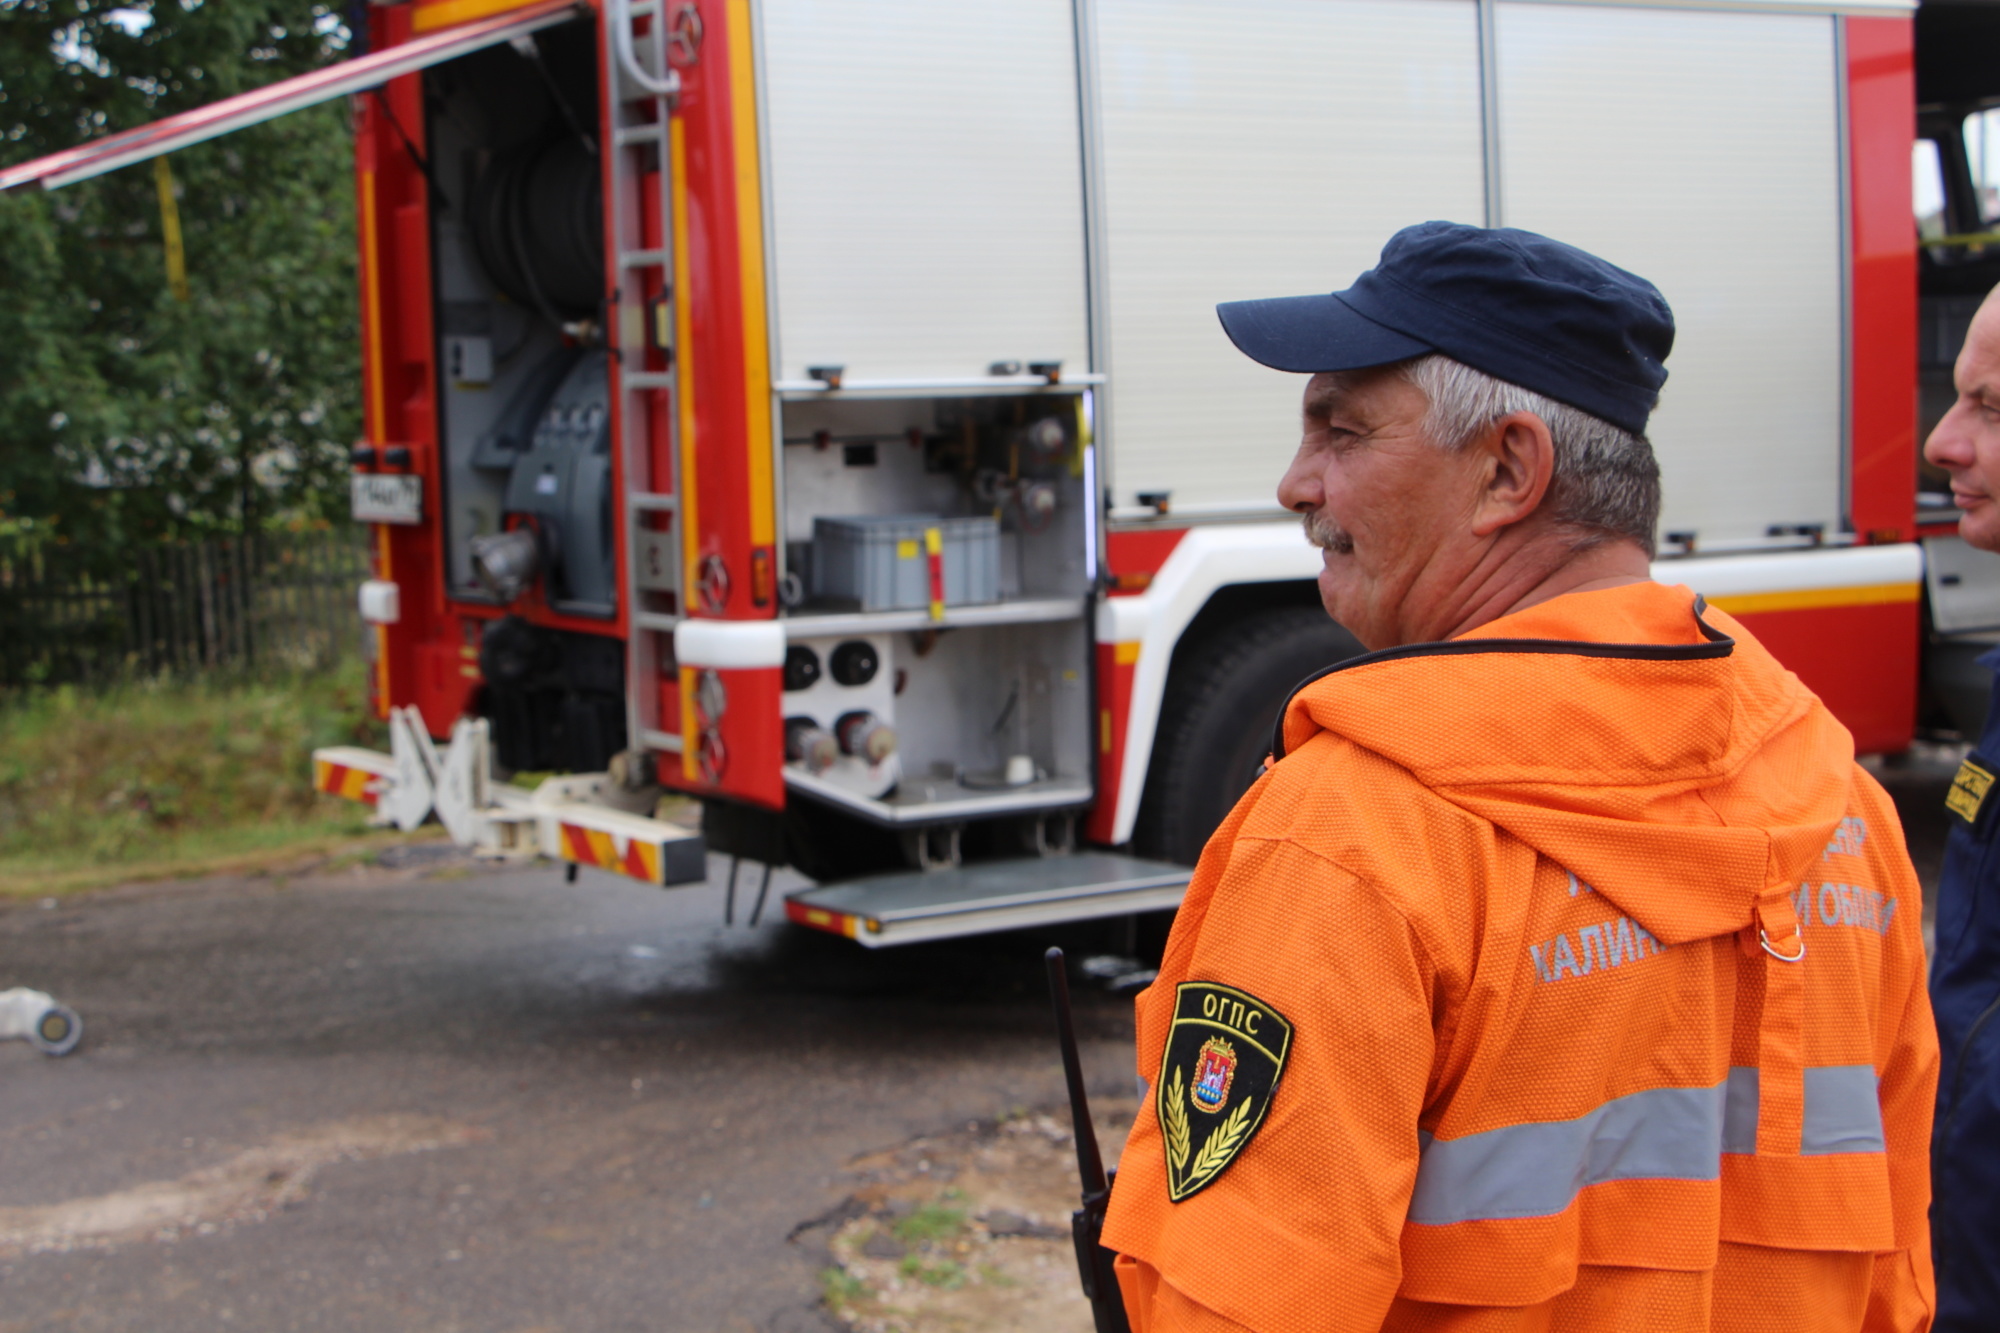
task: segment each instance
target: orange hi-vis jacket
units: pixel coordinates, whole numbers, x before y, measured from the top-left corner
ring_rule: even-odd
[[[1923,1330],[1931,1320],[1927,1154],[1938,1051],[1925,989],[1919,891],[1890,800],[1854,762],[1851,738],[1814,697],[1734,622],[1681,589],[1649,583],[1558,597],[1451,641],[1377,652],[1323,672],[1286,706],[1277,758],[1208,843],[1153,984],[1137,1000],[1138,1065],[1151,1090],[1125,1147],[1105,1229],[1135,1333],[1189,1330]]]

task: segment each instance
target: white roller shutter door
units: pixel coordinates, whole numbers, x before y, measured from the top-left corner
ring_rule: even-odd
[[[995,360],[1063,360],[1072,371],[1086,369],[1088,353],[1080,135],[1073,20],[1069,0],[1021,0],[1005,5],[904,0],[764,0],[761,9],[780,379],[801,380],[808,366],[839,363],[853,380],[983,377]]]
[[[1097,5],[1109,318],[1110,463],[1117,502],[1129,505],[1137,492],[1171,490],[1176,512],[1275,505],[1274,489],[1297,443],[1301,378],[1257,367],[1230,346],[1212,311],[1218,301],[1336,290],[1374,263],[1385,240],[1404,224],[1436,218],[1479,223],[1484,213],[1477,18],[1471,0],[1245,0],[1220,8],[1211,3],[1101,0]]]
[[[1497,16],[1503,222],[1574,243],[1654,281],[1674,308],[1678,331],[1662,401],[1649,429],[1665,473],[1663,531],[1696,530],[1705,544],[1763,537],[1771,524],[1822,523],[1832,533],[1842,518],[1843,399],[1843,240],[1835,21],[1824,15],[1699,12],[1503,2]]]

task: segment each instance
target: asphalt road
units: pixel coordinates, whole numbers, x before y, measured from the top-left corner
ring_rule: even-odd
[[[85,1016],[85,1046],[63,1060],[0,1042],[0,1330],[654,1330],[811,1330],[835,1327],[818,1308],[823,1231],[788,1236],[847,1197],[853,1159],[917,1136],[1059,1104],[1062,1094],[1041,970],[1042,938],[1002,937],[870,954],[849,942],[776,924],[723,926],[720,884],[663,892],[587,871],[572,885],[550,868],[493,872],[438,862],[316,876],[211,880],[0,906],[0,984],[48,989]],[[1093,1081],[1130,1095],[1130,1009],[1126,1000],[1086,990],[1079,996]],[[1059,941],[1086,952],[1106,944],[1093,927]]]
[[[49,989],[85,1015],[86,1045],[60,1061],[0,1042],[0,1330],[569,1330],[817,1330],[835,1327],[817,1305],[826,1229],[800,1225],[838,1212],[855,1184],[851,1163],[914,1139],[1061,1103],[1041,973],[1042,937],[1007,936],[879,952],[775,924],[723,926],[719,858],[708,886],[663,893],[589,871],[571,885],[554,869],[487,872],[419,850],[401,866],[286,878],[222,879],[0,905],[0,983]],[[1904,812],[1913,856],[1929,887],[1943,842],[1942,799],[1957,757],[1934,750],[1880,772]],[[1103,1094],[1130,1094],[1130,1009],[1122,998],[1079,992],[1092,1081]],[[1098,929],[1060,939],[1081,954],[1113,943]]]

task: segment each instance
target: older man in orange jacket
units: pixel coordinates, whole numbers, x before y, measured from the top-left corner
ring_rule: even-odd
[[[1431,223],[1401,231],[1348,292],[1222,306],[1225,330],[1255,360],[1307,374],[1302,445],[1278,492],[1323,551],[1326,609],[1372,650],[1302,685],[1283,712],[1272,764],[1208,844],[1153,985],[1138,999],[1138,1064],[1152,1091],[1126,1146],[1105,1229],[1134,1330],[1924,1330],[1935,1306],[1926,1228],[1927,1146],[1939,1055],[1924,986],[1919,892],[1891,802],[1854,762],[1851,738],[1806,689],[1728,617],[1649,575],[1659,476],[1643,434],[1672,340],[1671,312],[1651,284],[1573,248],[1530,233]]]

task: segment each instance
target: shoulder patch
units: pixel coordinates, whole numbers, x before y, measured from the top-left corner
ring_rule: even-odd
[[[1293,1025],[1270,1005],[1239,989],[1212,982],[1183,982],[1177,987],[1175,1010],[1155,1088],[1155,1107],[1164,1144],[1170,1201],[1180,1203],[1215,1181],[1258,1132],[1276,1090],[1289,1048]]]
[[[1948,810],[1969,824],[1976,823],[1984,803],[1995,781],[1995,773],[1970,757],[1961,763],[1945,802]]]

